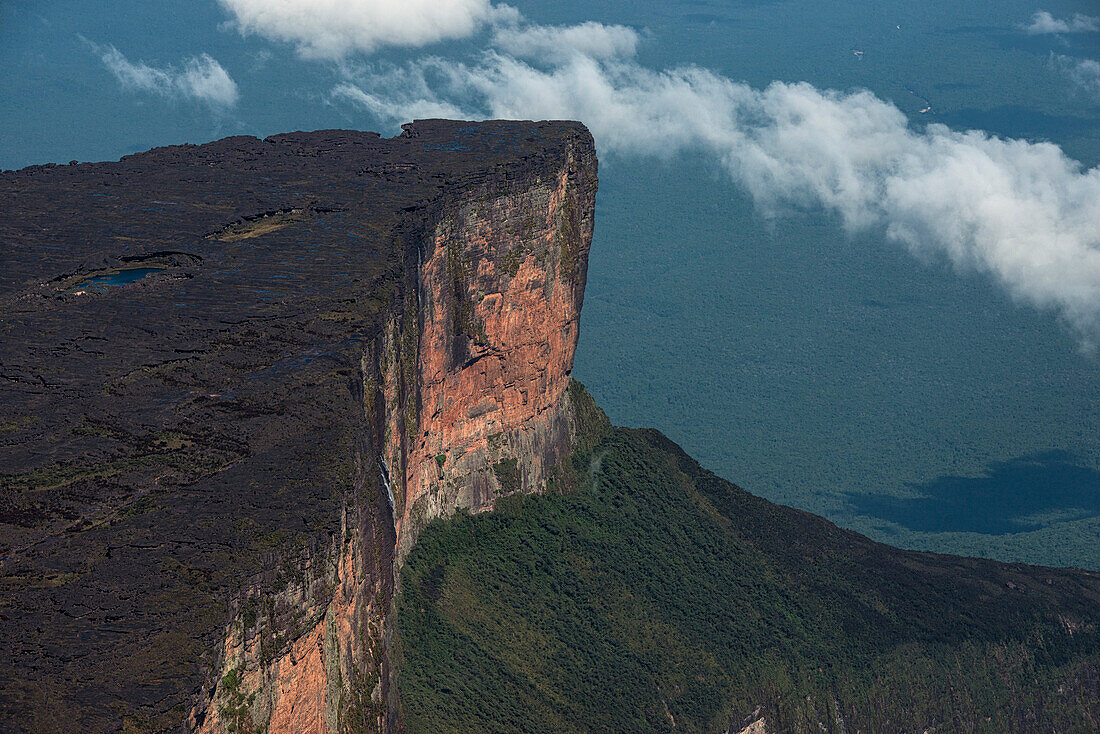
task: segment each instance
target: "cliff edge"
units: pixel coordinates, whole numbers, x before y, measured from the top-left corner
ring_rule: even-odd
[[[0,731],[394,731],[402,728],[394,671],[393,595],[403,560],[423,527],[434,518],[491,508],[503,494],[542,491],[570,481],[564,465],[576,426],[568,388],[592,232],[597,163],[591,136],[579,123],[456,122],[432,120],[408,124],[396,139],[352,131],[318,131],[157,149],[110,163],[34,167],[0,174],[0,195],[7,213],[0,234],[3,363],[0,408],[1,645],[7,651],[0,672]]]

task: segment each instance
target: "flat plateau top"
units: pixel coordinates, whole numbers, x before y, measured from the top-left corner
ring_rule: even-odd
[[[87,266],[159,251],[182,251],[201,256],[249,257],[246,253],[229,251],[213,237],[232,224],[267,213],[303,210],[309,214],[369,212],[386,220],[398,212],[423,206],[496,174],[512,179],[547,171],[569,145],[591,145],[591,136],[580,123],[495,121],[476,123],[428,120],[405,125],[402,135],[386,139],[375,133],[341,130],[287,133],[262,139],[240,135],[206,144],[164,147],[125,157],[116,162],[36,166],[0,173],[0,197],[4,213],[0,226],[0,249],[5,267],[0,272],[0,297],[9,297],[38,281],[70,274]],[[285,244],[299,243],[321,229],[339,226],[340,217],[284,233]]]
[[[576,122],[498,122],[472,123],[434,120],[412,123],[395,139],[357,131],[290,133],[267,138],[233,137],[207,144],[161,148],[107,163],[33,167],[0,173],[0,341],[3,345],[0,471],[10,474],[77,457],[58,437],[83,410],[91,419],[134,410],[151,417],[135,421],[159,425],[156,401],[129,402],[117,382],[226,347],[220,337],[257,331],[255,362],[277,372],[281,360],[301,360],[320,356],[328,342],[368,338],[376,316],[395,296],[407,253],[414,252],[449,201],[472,194],[485,196],[552,172],[572,145],[592,145],[587,131]],[[323,334],[295,333],[320,314],[329,317]],[[0,509],[0,522],[14,519],[20,527],[34,518],[9,518]]]
[[[190,706],[205,674],[198,661],[217,645],[228,618],[225,600],[247,579],[279,580],[279,557],[307,558],[338,532],[363,416],[359,362],[393,303],[400,303],[419,249],[451,202],[490,197],[556,174],[570,150],[592,150],[586,128],[573,122],[457,122],[430,120],[411,124],[395,139],[357,131],[319,131],[161,148],[106,163],[33,167],[0,173],[0,565],[0,720],[27,721],[30,712],[77,712],[89,731],[110,727],[121,711],[148,717]],[[38,730],[61,729],[39,717]]]

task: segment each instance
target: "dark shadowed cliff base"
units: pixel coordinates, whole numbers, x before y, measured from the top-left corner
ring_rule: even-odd
[[[1100,577],[1083,572],[1015,566],[892,550],[808,515],[759,500],[705,472],[658,433],[612,429],[571,375],[592,233],[597,166],[591,135],[578,123],[418,121],[393,140],[353,131],[320,131],[159,149],[110,163],[36,167],[0,174],[0,344],[0,732],[646,731],[663,728],[690,731],[1077,731],[1097,724]]]

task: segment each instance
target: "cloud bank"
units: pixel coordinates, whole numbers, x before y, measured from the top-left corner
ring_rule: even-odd
[[[141,62],[133,63],[113,46],[99,46],[92,44],[105,66],[109,69],[124,88],[157,94],[165,97],[197,100],[215,107],[227,108],[236,104],[239,95],[236,83],[216,60],[206,54],[186,60],[181,68],[170,67],[156,68]]]
[[[1088,16],[1078,13],[1067,19],[1056,18],[1050,13],[1046,11],[1038,11],[1032,17],[1030,24],[1023,27],[1029,34],[1061,34],[1100,31],[1100,17]]]
[[[353,105],[380,119],[399,122],[418,117],[578,119],[589,125],[603,153],[667,156],[686,150],[707,152],[772,217],[791,207],[821,207],[837,215],[849,232],[877,231],[923,258],[944,258],[960,269],[988,273],[1019,300],[1058,311],[1089,346],[1100,343],[1100,167],[1087,170],[1052,144],[998,138],[979,131],[958,132],[937,124],[915,130],[900,110],[869,92],[822,91],[807,84],[774,83],[761,91],[694,66],[655,71],[635,61],[640,36],[630,28],[588,22],[570,26],[543,26],[527,22],[517,11],[482,0],[425,1],[355,0],[341,4],[324,0],[221,0],[244,30],[295,43],[305,55],[338,58],[353,51],[370,52],[382,44],[415,45],[490,29],[488,47],[471,63],[428,55],[405,64],[341,65],[345,77],[331,92],[332,103]],[[1080,16],[1061,21],[1042,11],[1033,18],[1034,33],[1094,30],[1097,19]],[[1077,71],[1088,84],[1093,70],[1087,63]]]
[[[774,83],[761,91],[693,66],[656,72],[633,61],[634,41],[618,29],[585,27],[511,29],[497,37],[508,39],[470,65],[431,56],[406,65],[374,69],[337,86],[333,96],[395,122],[417,117],[452,116],[471,118],[566,118],[584,120],[605,152],[667,156],[687,149],[707,151],[749,193],[764,212],[774,217],[790,206],[821,207],[836,213],[850,232],[878,230],[920,256],[946,258],[958,268],[990,274],[1020,300],[1059,311],[1089,345],[1100,339],[1100,169],[1085,170],[1053,144],[997,138],[978,131],[956,132],[940,124],[914,130],[901,110],[866,91],[847,93],[819,90],[807,84]],[[550,44],[555,49],[536,64],[525,61]]]
[[[219,0],[220,4],[231,13],[238,28],[244,34],[255,33],[270,38],[295,44],[300,54],[307,58],[339,59],[353,52],[369,53],[383,46],[417,47],[448,39],[466,37],[491,20],[516,16],[515,11],[505,6],[493,7],[488,0],[319,0]]]

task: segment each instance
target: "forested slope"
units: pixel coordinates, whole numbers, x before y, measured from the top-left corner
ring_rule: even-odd
[[[399,606],[402,711],[410,731],[737,731],[763,717],[768,732],[1090,731],[1100,722],[1100,636],[1100,575],[896,550],[837,527],[819,517],[766,502],[709,473],[657,431],[613,428],[576,384],[576,403],[589,407],[574,457],[573,485],[558,495],[507,498],[495,511],[434,524],[422,535],[405,568]]]

